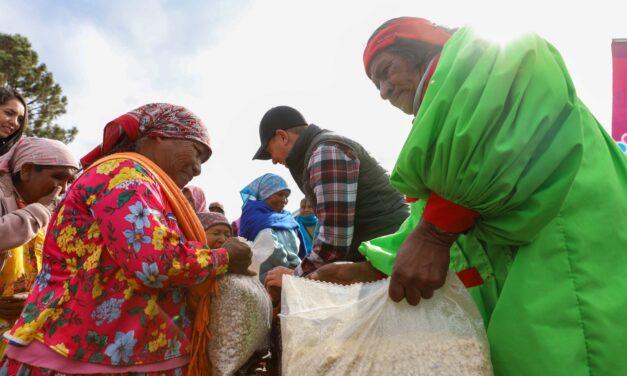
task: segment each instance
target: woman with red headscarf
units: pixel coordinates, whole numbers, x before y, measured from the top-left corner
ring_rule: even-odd
[[[218,249],[208,248],[202,226],[180,190],[201,171],[201,165],[211,154],[207,130],[198,117],[183,107],[160,103],[142,106],[112,121],[105,127],[103,143],[81,160],[87,168],[71,187],[52,218],[44,245],[42,268],[34,284],[23,311],[10,333],[4,335],[10,341],[0,373],[37,375],[134,373],[168,375],[201,375],[207,368],[206,349],[208,314],[206,310],[208,294],[215,291],[215,277],[225,272],[249,274],[247,268],[251,261],[251,248],[231,238]]]
[[[374,267],[391,276],[389,294],[393,300],[417,304],[421,298],[428,299],[443,285],[448,268],[455,270],[466,285],[484,317],[496,375],[566,375],[581,374],[620,375],[627,367],[627,326],[623,323],[627,301],[627,231],[627,161],[577,95],[561,57],[554,47],[536,35],[525,35],[505,45],[494,44],[478,36],[471,27],[453,32],[420,18],[404,17],[385,22],[369,39],[363,56],[366,73],[384,99],[415,119],[391,175],[391,185],[408,197],[421,199],[412,205],[412,214],[397,234],[362,244],[360,250]]]

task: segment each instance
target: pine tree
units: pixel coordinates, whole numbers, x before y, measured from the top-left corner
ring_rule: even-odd
[[[19,35],[0,34],[0,85],[8,85],[18,90],[26,100],[29,110],[29,124],[24,133],[28,135],[55,139],[68,143],[72,141],[78,132],[75,126],[67,130],[53,122],[56,118],[66,112],[67,99],[62,93],[61,86],[54,81],[52,73],[48,71],[45,64],[39,63],[37,54],[26,37]]]

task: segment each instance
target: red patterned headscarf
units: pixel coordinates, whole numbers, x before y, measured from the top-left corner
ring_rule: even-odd
[[[438,46],[443,46],[450,37],[449,33],[428,20],[414,17],[402,17],[388,21],[370,38],[364,51],[363,58],[364,65],[367,75],[369,75],[368,69],[371,62],[377,54],[386,48],[394,44],[400,39],[406,39],[419,41]]]
[[[109,122],[105,127],[102,144],[97,147],[81,159],[81,164],[85,167],[107,154],[121,141],[124,134],[131,143],[143,137],[157,137],[193,140],[199,142],[208,148],[208,157],[212,152],[208,132],[201,119],[184,107],[165,103],[150,103],[142,106]]]

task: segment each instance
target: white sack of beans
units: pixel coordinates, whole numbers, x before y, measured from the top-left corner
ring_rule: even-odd
[[[218,296],[212,298],[210,306],[210,321],[209,328],[211,335],[208,351],[213,369],[211,374],[215,376],[232,375],[247,362],[255,352],[269,347],[269,338],[272,315],[272,304],[264,287],[260,282],[257,276],[247,276],[232,274],[227,274],[217,278],[219,290]],[[258,273],[259,260],[253,260],[253,264],[250,269]]]
[[[493,374],[490,358],[489,347],[482,319],[472,299],[455,274],[449,272],[445,285],[428,300],[423,299],[417,306],[411,306],[405,302],[395,303],[388,296],[389,279],[369,283],[344,286],[289,276],[283,276],[281,322],[283,375],[427,375],[431,376],[450,375],[484,376]]]

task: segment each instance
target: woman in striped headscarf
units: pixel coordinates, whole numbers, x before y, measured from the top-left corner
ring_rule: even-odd
[[[68,186],[74,178],[79,167],[78,161],[64,144],[58,141],[42,138],[25,137],[20,139],[0,160],[0,333],[6,332],[13,324],[22,310],[27,294],[34,282],[41,265],[41,254],[45,230],[50,220],[52,210],[59,196],[65,193]],[[2,341],[2,353],[6,344]]]
[[[180,374],[200,375],[209,365],[206,356],[208,294],[215,290],[215,277],[226,272],[250,274],[251,251],[246,245],[233,239],[226,241],[219,250],[207,247],[203,227],[180,190],[201,171],[201,164],[212,155],[207,130],[199,118],[184,107],[161,103],[146,104],[106,124],[102,143],[81,160],[87,168],[71,187],[53,217],[45,243],[42,269],[26,302],[25,308],[13,329],[4,335],[13,346],[8,347],[0,371],[38,375],[111,373]]]

